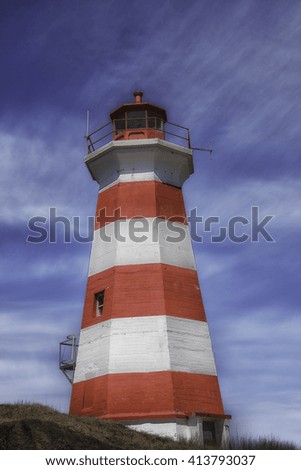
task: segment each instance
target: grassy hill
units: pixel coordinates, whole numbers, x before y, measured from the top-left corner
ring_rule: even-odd
[[[51,408],[36,404],[1,404],[0,409],[0,450],[27,449],[46,449],[101,450],[164,449],[201,449],[197,442],[176,442],[172,440],[134,431],[114,422],[87,417],[77,417],[61,413]],[[234,449],[295,449],[294,444],[279,442],[274,439],[235,439],[230,446]]]

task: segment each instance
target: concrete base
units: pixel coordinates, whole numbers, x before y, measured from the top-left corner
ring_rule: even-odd
[[[129,421],[121,423],[128,427],[137,431],[171,438],[177,441],[181,439],[190,440],[196,440],[202,445],[207,447],[228,448],[229,446],[229,429],[230,419],[216,419],[198,416],[195,415],[185,419],[164,420],[142,421]]]

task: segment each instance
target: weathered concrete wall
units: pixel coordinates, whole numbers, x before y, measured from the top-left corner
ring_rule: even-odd
[[[101,189],[113,184],[119,179],[121,175],[127,175],[124,179],[133,178],[138,179],[140,174],[144,181],[144,174],[154,173],[159,181],[174,186],[181,188],[183,184],[193,172],[192,152],[190,149],[159,139],[141,139],[143,140],[119,141],[113,141],[90,154],[86,156],[85,161],[92,177],[98,182]]]
[[[106,321],[81,330],[79,348],[74,383],[107,374],[163,371],[168,370],[211,375],[216,375],[215,366],[207,323],[203,322],[172,317],[163,315],[159,316],[120,318]]]
[[[95,274],[115,266],[157,263],[161,263],[195,269],[195,265],[189,232],[187,225],[181,224],[174,222],[172,228],[171,223],[161,219],[148,218],[144,219],[134,219],[130,220],[116,221],[101,228],[95,231],[93,241],[89,271],[89,275]],[[178,228],[181,230],[180,235],[184,238],[178,241],[179,233],[174,231]],[[134,232],[135,227],[142,231]]]
[[[177,267],[160,263],[158,264],[150,264],[118,266],[88,277],[82,324],[82,329],[94,324],[114,318],[166,315],[202,321],[206,321],[206,319],[196,270]],[[96,316],[96,304],[95,293],[105,290],[104,310],[102,316]]]
[[[90,154],[85,160],[93,178],[99,183],[100,189],[97,206],[94,238],[92,248],[78,355],[71,400],[70,412],[129,422],[140,429],[176,438],[202,436],[202,422],[194,413],[216,416],[218,436],[223,437],[224,414],[207,322],[200,290],[186,217],[181,187],[193,171],[192,151],[156,138],[137,141],[115,141]],[[97,315],[96,294],[104,290],[104,305],[101,315]]]

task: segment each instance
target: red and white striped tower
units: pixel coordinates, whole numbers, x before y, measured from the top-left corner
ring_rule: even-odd
[[[206,442],[226,442],[229,417],[224,414],[210,338],[197,275],[183,200],[182,185],[193,172],[192,152],[188,135],[180,134],[185,146],[174,143],[176,132],[167,133],[167,119],[165,110],[143,101],[141,92],[134,92],[135,102],[123,105],[111,113],[112,141],[95,150],[92,140],[98,141],[97,132],[88,135],[89,153],[84,159],[92,177],[99,185],[95,227],[77,359],[72,390],[70,413],[78,415],[88,415],[120,421],[136,429],[173,437],[198,437]],[[106,134],[106,128],[100,128],[100,135]]]

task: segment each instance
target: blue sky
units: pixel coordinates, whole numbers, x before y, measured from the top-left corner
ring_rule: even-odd
[[[69,408],[70,385],[58,369],[58,344],[67,334],[79,331],[82,312],[90,249],[90,244],[64,243],[61,235],[56,243],[29,244],[27,222],[33,215],[48,217],[49,207],[56,207],[57,213],[68,217],[81,216],[83,231],[86,217],[94,215],[97,189],[82,161],[86,151],[84,138],[86,109],[90,108],[92,128],[106,122],[110,111],[124,102],[132,101],[132,92],[138,88],[143,89],[145,99],[167,109],[169,119],[190,128],[193,146],[200,147],[213,143],[213,161],[206,153],[194,152],[195,173],[185,185],[184,191],[187,211],[195,206],[203,217],[220,216],[224,224],[234,215],[249,217],[252,206],[259,206],[261,216],[274,215],[267,228],[276,242],[270,244],[261,237],[258,242],[235,244],[229,240],[219,244],[210,243],[210,237],[205,234],[203,243],[194,244],[199,276],[213,342],[222,393],[226,412],[233,415],[232,431],[253,436],[271,435],[301,443],[301,400],[300,245],[301,219],[300,144],[301,6],[299,1],[247,1],[197,0],[149,1],[54,0],[50,2],[3,0],[0,6],[1,81],[0,96],[1,194],[0,347],[0,402],[31,401],[45,403],[65,412]]]

